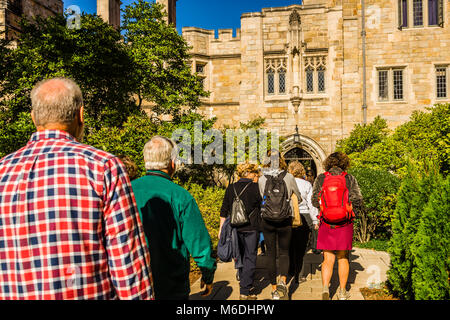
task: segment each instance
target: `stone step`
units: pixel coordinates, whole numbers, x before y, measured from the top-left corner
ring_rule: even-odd
[[[359,288],[369,287],[369,281],[377,278],[379,272],[379,280],[385,281],[388,268],[387,263],[389,256],[384,253],[373,252],[373,250],[361,250],[357,247],[351,255],[350,271],[347,288],[350,290],[351,300],[364,300]],[[234,263],[219,263],[214,280],[213,292],[209,297],[201,298],[200,279],[191,286],[191,294],[190,298],[193,300],[239,300],[239,284],[236,278],[236,269],[234,269]],[[322,291],[321,272],[322,255],[313,255],[310,251],[305,257],[305,262],[304,271],[306,274],[307,281],[299,284],[288,283],[289,292],[292,300],[320,300]],[[267,300],[271,299],[271,287],[267,277],[267,273],[264,256],[258,256],[254,283],[255,291],[258,295],[258,300]],[[337,300],[336,291],[339,286],[337,263],[334,266],[330,287],[330,293],[333,300]]]

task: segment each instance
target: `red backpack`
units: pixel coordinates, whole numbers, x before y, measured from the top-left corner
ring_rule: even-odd
[[[319,217],[322,222],[329,225],[342,226],[353,221],[355,215],[354,214],[352,206],[349,199],[349,191],[347,187],[345,177],[348,173],[344,172],[340,175],[332,176],[329,172],[325,172],[325,177],[319,197],[321,205],[320,206],[320,213]]]

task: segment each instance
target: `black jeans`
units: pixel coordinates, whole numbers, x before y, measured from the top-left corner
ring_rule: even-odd
[[[245,295],[249,295],[250,291],[253,287],[253,283],[255,270],[256,266],[257,250],[259,239],[259,232],[255,231],[237,231],[238,238],[239,248],[243,263],[243,267],[239,269],[240,287],[240,294]]]
[[[289,219],[280,223],[268,222],[264,220],[262,222],[262,227],[266,248],[266,256],[270,283],[273,285],[277,284],[276,280],[277,274],[276,262],[277,258],[277,249],[278,247],[279,270],[280,275],[287,277],[289,266],[289,251],[292,229],[292,219]]]
[[[300,275],[302,269],[304,256],[306,252],[309,239],[311,231],[311,229],[307,222],[306,218],[301,214],[300,216],[302,220],[302,226],[292,229],[292,234],[290,248],[289,252],[290,260],[289,274],[297,278],[301,277],[300,276],[305,276],[305,271]]]

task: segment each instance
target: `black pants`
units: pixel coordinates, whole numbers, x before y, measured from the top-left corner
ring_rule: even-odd
[[[279,275],[287,277],[289,266],[289,248],[291,239],[292,225],[292,219],[289,219],[281,223],[268,222],[264,220],[262,222],[262,227],[266,248],[266,256],[269,276],[269,280],[272,285],[276,285],[277,270],[276,266],[277,252],[278,247],[279,269]]]
[[[249,295],[251,290],[253,286],[254,275],[256,266],[257,250],[259,239],[259,232],[255,231],[245,231],[241,232],[237,231],[240,252],[242,259],[243,267],[239,269],[240,287],[240,294],[245,295]]]
[[[306,218],[302,215],[300,215],[302,220],[302,226],[292,229],[292,233],[289,253],[290,261],[289,274],[297,278],[299,277],[302,269],[304,256],[307,250],[307,247],[311,231],[311,229],[307,222]],[[301,276],[306,276],[303,273]]]

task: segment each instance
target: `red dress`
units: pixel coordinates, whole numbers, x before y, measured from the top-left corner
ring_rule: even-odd
[[[321,223],[318,230],[317,247],[318,250],[352,250],[353,230],[353,223],[337,228],[332,228],[328,225]]]

